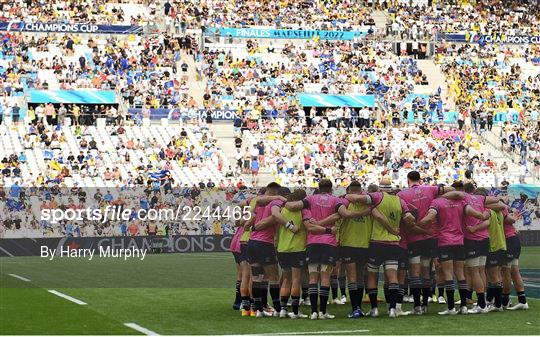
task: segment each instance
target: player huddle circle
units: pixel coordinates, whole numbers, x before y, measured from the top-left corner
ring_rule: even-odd
[[[385,179],[364,189],[361,183],[354,181],[338,196],[330,180],[322,179],[311,195],[302,189],[291,190],[274,182],[261,189],[259,193],[240,202],[240,206],[249,206],[251,217],[236,222],[237,230],[230,244],[237,264],[236,298],[233,308],[241,311],[241,316],[324,319],[336,318],[326,310],[331,290],[335,303],[344,304],[347,296],[337,300],[337,270],[344,273],[340,278],[343,296],[346,282],[351,310],[348,318],[379,317],[378,299],[379,271],[383,271],[384,291],[389,317],[426,314],[436,285],[439,289],[439,303],[447,303],[447,308],[438,315],[483,314],[496,311],[529,309],[518,265],[521,247],[517,232],[513,225],[515,221],[502,198],[489,195],[486,189],[478,188],[472,183],[455,182],[452,186],[424,186],[417,170],[407,174],[408,187],[401,190],[396,189]],[[406,289],[414,304],[409,312],[403,306]],[[369,297],[370,309],[364,312],[361,307],[364,293]],[[512,306],[509,298],[513,286],[518,297],[518,303]],[[301,302],[311,307],[310,315],[301,314],[300,307]],[[273,308],[267,305],[269,292]],[[455,300],[456,288],[459,295],[459,301]],[[471,298],[476,292],[476,304]]]

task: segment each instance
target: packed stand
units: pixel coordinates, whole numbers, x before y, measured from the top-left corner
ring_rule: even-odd
[[[539,5],[532,2],[526,3],[518,0],[506,1],[498,1],[484,0],[478,1],[473,5],[459,1],[453,5],[443,1],[430,6],[425,2],[412,2],[412,6],[406,1],[396,1],[386,9],[388,15],[387,34],[396,37],[415,40],[432,39],[439,33],[471,33],[483,35],[522,35],[537,36],[540,31]]]
[[[9,21],[40,22],[44,23],[53,22],[70,23],[68,24],[81,23],[106,24],[133,25],[143,25],[153,21],[156,17],[155,6],[148,6],[150,1],[136,1],[118,0],[111,4],[109,2],[102,0],[91,1],[87,0],[80,0],[64,2],[49,1],[44,2],[29,0],[2,0],[0,3],[0,21]],[[149,10],[142,10],[130,16],[123,11],[123,4],[139,4],[140,6]]]
[[[189,91],[187,84],[188,58],[192,58],[197,46],[194,38],[190,35],[174,37],[166,34],[153,37],[130,36],[126,37],[109,37],[78,35],[61,35],[31,36],[18,33],[6,33],[1,42],[3,57],[0,70],[4,92],[8,95],[22,94],[24,89],[44,89],[61,90],[84,89],[115,90],[124,100],[127,107],[150,108],[195,107],[196,103]]]
[[[396,128],[388,121],[383,123],[375,118],[371,118],[359,128],[329,127],[327,117],[321,117],[317,124],[308,127],[305,119],[296,118],[265,121],[264,127],[257,131],[244,131],[246,143],[239,152],[251,153],[252,147],[260,152],[258,161],[282,183],[289,186],[311,186],[321,179],[332,176],[336,183],[345,185],[352,180],[358,180],[364,183],[369,183],[383,177],[390,178],[398,187],[405,183],[403,173],[407,168],[421,171],[431,183],[447,183],[467,177],[475,180],[479,186],[499,186],[505,179],[514,179],[499,173],[499,165],[488,154],[481,151],[481,141],[468,132],[463,132],[455,127],[432,124],[413,124]],[[236,164],[246,166],[248,157],[244,155]]]
[[[535,46],[527,47],[514,47],[491,45],[481,47],[477,45],[455,45],[448,43],[441,43],[437,49],[438,61],[447,78],[450,97],[455,101],[459,114],[460,127],[464,126],[466,120],[470,120],[471,128],[480,135],[491,130],[499,139],[497,144],[502,150],[515,155],[515,161],[523,165],[535,179],[538,179],[538,135],[540,131],[540,105],[539,101],[540,89],[540,74],[535,69],[532,60],[540,56],[540,48]],[[504,118],[504,123],[497,123],[500,118]],[[501,125],[500,129],[494,126]]]
[[[238,28],[263,26],[284,29],[292,28],[297,29],[340,30],[354,30],[362,26],[374,26],[374,22],[367,7],[359,1],[343,1],[337,2],[322,0],[284,1],[276,2],[267,0],[261,1],[236,1],[208,0],[203,2],[180,1],[167,1],[163,9],[165,15],[172,18],[176,24],[183,30],[187,28],[216,27]]]

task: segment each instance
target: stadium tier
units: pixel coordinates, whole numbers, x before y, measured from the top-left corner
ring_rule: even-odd
[[[69,1],[0,0],[0,317],[0,334],[96,335],[125,334],[317,335],[538,334],[540,215],[540,0],[161,0]]]

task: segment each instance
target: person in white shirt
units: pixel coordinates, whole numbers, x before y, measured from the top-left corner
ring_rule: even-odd
[[[360,111],[359,116],[360,114],[360,128],[369,128],[370,126],[370,111],[367,107],[363,107]]]

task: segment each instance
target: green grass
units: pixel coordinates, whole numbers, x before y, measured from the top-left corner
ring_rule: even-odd
[[[445,335],[452,334],[510,334],[537,334],[540,327],[540,316],[536,310],[540,305],[540,300],[529,298],[531,310],[524,312],[504,312],[485,315],[441,317],[435,313],[445,306],[436,304],[430,306],[430,314],[421,317],[411,316],[392,320],[383,315],[376,319],[349,320],[345,318],[350,305],[337,306],[332,304],[328,310],[337,316],[336,320],[326,321],[295,320],[270,318],[264,319],[244,318],[231,308],[234,293],[235,269],[231,254],[208,253],[204,254],[168,254],[147,256],[144,261],[134,260],[96,259],[89,261],[82,259],[57,259],[50,261],[36,257],[0,258],[0,334],[140,334],[135,330],[125,327],[123,323],[132,322],[160,334],[251,334],[296,332],[336,334],[332,331],[351,331],[347,334],[373,334],[382,335],[415,334]],[[536,274],[527,282],[536,282],[540,268],[540,247],[529,247],[524,249],[520,267],[532,270]],[[86,302],[88,305],[79,305],[49,293],[47,289],[53,289]],[[24,282],[7,275],[11,273],[28,278],[32,282]],[[540,297],[533,287],[526,290],[529,296]],[[386,312],[386,304],[380,304],[381,313]],[[405,309],[410,309],[411,304],[404,304]],[[364,329],[370,332],[351,332]]]

